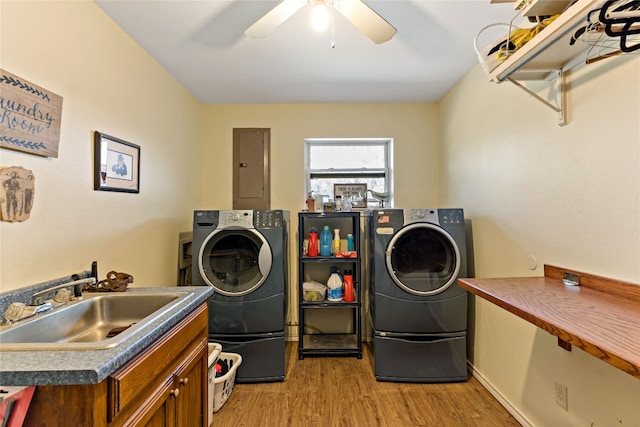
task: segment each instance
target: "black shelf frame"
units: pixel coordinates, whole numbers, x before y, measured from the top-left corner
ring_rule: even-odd
[[[301,361],[306,356],[348,356],[362,359],[362,333],[361,316],[362,302],[361,245],[360,222],[360,211],[348,212],[319,213],[305,212],[299,212],[298,217],[298,302],[299,312],[298,339],[298,356]],[[337,267],[343,270],[350,267],[353,275],[355,302],[333,302],[329,301],[309,302],[303,300],[303,285],[307,267],[315,264],[326,264]],[[311,257],[303,255],[303,242],[308,235],[311,227],[315,227],[319,234],[324,225],[329,225],[333,232],[333,228],[340,228],[342,239],[348,234],[352,234],[354,238],[354,249],[358,255],[354,258],[324,257]],[[344,334],[311,334],[305,333],[305,311],[310,310],[327,310],[352,308],[353,316],[353,332]],[[323,282],[325,278],[313,278],[319,282]],[[341,227],[331,227],[337,223]]]

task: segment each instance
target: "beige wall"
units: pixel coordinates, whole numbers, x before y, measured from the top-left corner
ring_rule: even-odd
[[[1,1],[0,6],[0,67],[63,97],[62,124],[58,158],[45,158],[4,149],[0,150],[0,166],[21,166],[34,172],[36,179],[35,203],[31,218],[21,223],[0,222],[0,291],[6,291],[89,269],[92,261],[97,260],[101,279],[110,270],[124,271],[135,276],[135,286],[170,286],[176,283],[178,232],[191,229],[191,213],[198,205],[200,194],[200,173],[199,152],[201,129],[200,104],[91,1]],[[93,134],[95,129],[141,146],[140,194],[114,193],[93,190]]]
[[[208,105],[204,107],[204,120],[205,124],[202,163],[202,207],[206,209],[230,209],[232,204],[232,128],[271,128],[271,175],[272,209],[289,209],[294,214],[305,207],[304,176],[304,138],[350,138],[389,137],[394,139],[395,201],[397,205],[431,206],[437,203],[439,198],[438,131],[438,119],[436,105],[432,103],[417,103],[413,104],[306,104],[248,105]]]
[[[394,139],[394,181],[395,205],[400,206],[437,206],[439,199],[438,119],[436,105],[432,103],[410,104],[308,104],[286,105],[208,105],[204,107],[205,139],[202,152],[202,209],[232,209],[232,128],[271,128],[271,208],[290,210],[292,219],[291,230],[290,276],[295,286],[297,275],[297,213],[305,207],[304,176],[304,138],[361,137],[390,137]],[[297,322],[297,293],[294,285],[290,293],[290,321]],[[288,334],[295,336],[293,328]]]
[[[640,56],[630,56],[570,72],[569,125],[558,127],[555,113],[509,83],[497,85],[488,82],[480,67],[476,67],[441,102],[442,204],[464,206],[466,214],[473,222],[476,270],[477,277],[540,276],[545,263],[640,283]],[[474,352],[472,358],[477,374],[527,421],[536,426],[599,426],[640,425],[640,381],[577,349],[567,352],[559,348],[553,336],[482,300],[476,299]],[[568,385],[568,412],[554,402],[555,381]],[[536,257],[538,268],[529,270],[530,256]]]

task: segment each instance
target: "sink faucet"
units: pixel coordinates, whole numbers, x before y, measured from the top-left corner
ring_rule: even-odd
[[[93,285],[97,283],[96,277],[91,277],[83,279],[77,280],[65,283],[43,290],[32,295],[31,305],[36,306],[42,305],[47,298],[46,297],[51,293],[58,290],[73,287],[73,295],[76,297],[82,296],[82,291],[85,284]]]

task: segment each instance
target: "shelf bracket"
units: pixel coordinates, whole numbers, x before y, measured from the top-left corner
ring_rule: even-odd
[[[554,111],[558,114],[558,126],[564,126],[567,124],[566,99],[566,86],[564,73],[562,69],[555,70],[559,93],[558,97],[557,106],[542,97],[519,82],[509,77],[506,80],[510,82],[530,95]]]

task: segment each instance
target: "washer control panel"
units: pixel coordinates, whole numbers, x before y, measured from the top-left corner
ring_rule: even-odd
[[[253,228],[253,210],[230,210],[226,211],[219,211],[219,222],[218,227],[221,228],[233,226],[237,227],[248,228]]]
[[[442,226],[464,226],[464,216],[463,209],[459,208],[447,208],[443,209],[403,209],[404,219],[404,225],[419,222],[426,222],[436,224]]]
[[[440,226],[464,226],[464,218],[463,209],[438,209],[439,221]]]
[[[256,228],[282,228],[284,225],[284,215],[282,210],[255,210],[254,213],[254,223]]]
[[[409,224],[417,222],[426,222],[436,224],[438,224],[438,218],[437,211],[433,209],[404,209],[404,224]]]

